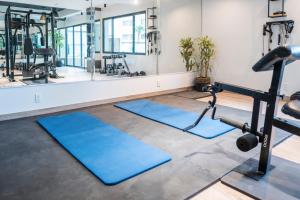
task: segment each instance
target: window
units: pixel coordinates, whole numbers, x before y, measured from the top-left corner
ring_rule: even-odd
[[[87,57],[88,53],[88,43],[87,24],[80,24],[82,25],[77,25],[70,27],[59,29],[59,32],[64,36],[63,40],[63,44],[64,44],[59,50],[59,57],[65,59],[65,61],[67,66],[82,67],[84,67],[84,59]]]
[[[112,36],[112,19],[106,19],[103,24],[104,24],[103,30],[104,34],[103,40],[105,41],[103,41],[104,47],[104,52],[111,52],[113,51],[112,46],[113,43],[112,42],[113,37]]]
[[[101,25],[100,21],[96,21],[95,24],[95,31],[94,29],[95,33],[95,51],[98,53],[100,53],[101,49],[100,48],[100,41],[101,37],[100,35],[101,29]]]
[[[75,26],[74,29],[74,66],[81,67],[82,64],[81,63],[82,60],[81,55],[81,26]]]
[[[4,49],[5,47],[5,33],[0,33],[0,49]]]
[[[146,37],[146,18],[145,14],[135,15],[135,44],[134,42],[135,48],[135,52],[138,53],[145,53],[146,51],[146,47],[145,43]]]
[[[66,30],[64,29],[60,29],[59,31],[58,29],[58,33],[57,37],[59,38],[59,41],[56,41],[56,46],[57,44],[56,48],[58,49],[58,55],[60,59],[64,59],[65,61],[66,55],[66,39],[65,41]]]
[[[74,42],[73,31],[73,27],[70,27],[66,29],[67,31],[67,65],[71,66],[74,65],[74,54],[73,56],[74,50]]]
[[[141,54],[146,54],[146,12],[141,12],[139,13],[129,14],[129,15],[107,18],[103,20],[103,49],[104,53],[118,53]]]
[[[87,36],[87,25],[83,25],[81,26],[82,36],[82,60],[83,60],[87,57],[88,53],[88,49]],[[82,64],[83,66],[83,63]]]

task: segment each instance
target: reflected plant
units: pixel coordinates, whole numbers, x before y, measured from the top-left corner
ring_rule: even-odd
[[[62,48],[64,45],[64,41],[63,43],[64,38],[61,32],[57,31],[55,31],[54,38],[55,36],[56,48],[58,49]]]
[[[195,63],[192,58],[194,51],[195,50],[193,46],[194,45],[193,41],[191,37],[186,37],[188,38],[182,38],[180,41],[180,53],[185,63],[186,70],[188,71],[192,71],[193,67],[195,64]]]
[[[136,27],[136,31],[138,35],[138,41],[140,41],[142,33],[146,32],[145,31],[145,30],[144,26],[140,25]]]

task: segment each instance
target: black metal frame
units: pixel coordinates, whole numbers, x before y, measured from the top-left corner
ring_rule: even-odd
[[[44,47],[49,48],[49,34],[48,32],[49,28],[49,24],[50,22],[51,30],[52,48],[56,50],[54,27],[54,23],[55,17],[53,12],[38,12],[30,10],[29,11],[12,9],[9,5],[8,7],[5,14],[5,32],[6,38],[5,36],[6,42],[6,75],[9,79],[10,81],[14,82],[15,80],[15,76],[14,72],[15,66],[15,56],[16,50],[15,46],[13,42],[13,37],[11,22],[12,24],[12,19],[11,15],[16,13],[19,14],[25,14],[24,18],[25,22],[20,23],[25,30],[26,34],[25,38],[30,38],[30,34],[29,30],[31,25],[39,25],[37,26],[43,25],[45,26],[46,46]],[[46,17],[46,22],[44,23],[35,23],[31,22],[30,17],[32,14],[37,15],[45,15]],[[26,67],[29,68],[30,62],[30,55],[26,55]],[[46,66],[46,73],[45,82],[48,83],[48,76],[49,72]],[[56,55],[52,56],[53,62],[55,65]],[[48,62],[48,56],[45,56],[44,59],[45,62]],[[16,28],[15,32],[16,34],[17,30]]]
[[[216,86],[220,92],[224,90],[252,97],[254,100],[250,133],[257,135],[259,137],[259,141],[262,143],[258,169],[258,173],[263,175],[267,173],[269,169],[272,151],[272,144],[273,122],[274,118],[277,107],[278,101],[280,97],[280,88],[282,80],[286,60],[275,64],[273,74],[271,85],[269,92],[265,92],[236,86],[222,83],[216,83]],[[267,104],[266,112],[263,131],[261,134],[258,129],[258,125],[260,113],[260,106],[261,101],[266,102]],[[222,121],[226,122],[226,119]]]
[[[289,132],[296,135],[300,136],[300,129],[297,125],[275,117],[277,109],[278,102],[281,97],[280,93],[280,89],[282,81],[284,69],[286,65],[286,60],[279,62],[277,62],[274,66],[273,74],[272,79],[271,86],[268,92],[259,91],[228,84],[220,83],[214,84],[218,91],[222,91],[224,90],[252,97],[254,99],[252,117],[251,128],[245,131],[258,136],[260,144],[262,142],[261,148],[258,168],[257,173],[261,175],[265,175],[269,171],[272,152],[272,139],[274,131],[273,126]],[[264,121],[264,125],[262,131],[258,130],[258,126],[260,114],[260,102],[266,102],[267,104],[266,113]],[[245,125],[242,126],[238,124],[234,126],[241,129],[245,129]],[[225,119],[220,120],[224,122],[229,122],[228,124],[232,125],[235,123],[230,123],[230,121]]]
[[[257,170],[255,174],[262,177],[269,172],[272,153],[272,139],[274,131],[273,126],[281,129],[296,135],[300,136],[300,129],[299,125],[275,117],[276,115],[278,102],[282,97],[280,94],[280,90],[282,82],[283,75],[285,67],[289,63],[288,59],[283,59],[275,63],[269,68],[273,70],[272,80],[270,88],[268,92],[246,88],[234,85],[216,82],[213,86],[209,86],[209,90],[213,96],[213,101],[209,102],[209,106],[205,109],[196,122],[192,125],[186,128],[185,131],[189,130],[197,125],[208,111],[213,108],[212,119],[215,119],[214,114],[215,116],[216,109],[215,105],[216,101],[216,93],[224,91],[224,90],[252,97],[254,101],[253,105],[253,109],[251,123],[250,128],[247,123],[243,124],[234,121],[226,118],[221,118],[220,121],[242,130],[243,133],[249,133],[255,135],[258,142],[262,143],[261,148],[259,161]],[[259,129],[259,121],[261,109],[261,102],[266,102],[267,104],[263,127],[262,129]]]
[[[147,15],[146,11],[141,11],[139,12],[138,12],[122,15],[110,17],[104,18],[102,21],[102,52],[105,54],[119,54],[138,55],[146,55],[146,37],[145,40],[145,53],[136,53],[135,48],[135,26],[135,19],[136,15],[145,14],[145,26],[147,26],[146,19]],[[132,52],[118,52],[114,51],[114,19],[116,19],[124,17],[129,17],[132,16],[133,18],[133,43]],[[112,21],[111,26],[112,30],[112,34],[113,38],[111,46],[111,51],[105,51],[105,21],[108,21],[106,20],[110,20]],[[146,36],[146,31],[147,27],[145,27],[145,34]]]

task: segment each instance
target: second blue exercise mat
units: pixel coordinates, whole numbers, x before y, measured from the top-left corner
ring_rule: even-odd
[[[158,149],[148,145],[121,131],[103,122],[90,114],[82,112],[76,112],[74,113],[48,117],[39,119],[38,123],[44,128],[67,150],[87,168],[107,185],[114,185],[153,168],[171,160],[169,155]]]
[[[115,105],[117,107],[133,113],[164,124],[183,130],[187,127],[191,125],[196,121],[200,114],[185,111],[180,109],[161,104],[148,100],[137,100],[123,103],[119,103]],[[234,129],[234,128],[217,120],[213,120],[205,116],[200,123],[194,128],[188,131],[188,132],[207,139],[211,139],[224,134]]]

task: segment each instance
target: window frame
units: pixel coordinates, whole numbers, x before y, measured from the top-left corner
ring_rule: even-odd
[[[81,57],[83,56],[82,39],[83,41],[82,32],[82,26],[88,26],[88,23],[79,23],[81,24],[70,25],[72,26],[67,26],[60,28],[56,29],[59,30],[64,29],[65,31],[65,46],[64,44],[65,52],[65,65],[77,68],[84,68],[84,62],[85,61],[81,60],[81,66],[75,66],[75,48],[74,41],[75,43],[74,32],[74,27],[80,26],[80,35],[81,51]],[[68,28],[72,28],[73,40],[73,60],[73,65],[70,65],[68,62],[68,49],[67,51],[68,37],[67,30]]]
[[[127,14],[104,18],[102,20],[102,52],[105,54],[123,54],[121,53],[132,55],[146,55],[147,49],[147,39],[146,35],[147,31],[147,15],[146,11],[139,11],[141,12],[136,12]],[[114,51],[114,20],[119,18],[123,18],[126,17],[132,17],[133,21],[132,29],[133,29],[132,52],[118,52]],[[145,52],[143,53],[138,52],[138,54],[135,50],[136,42],[136,33],[135,29],[136,15],[140,15],[143,14],[145,15]],[[105,51],[105,20],[112,20],[111,26],[112,34],[111,51]]]

